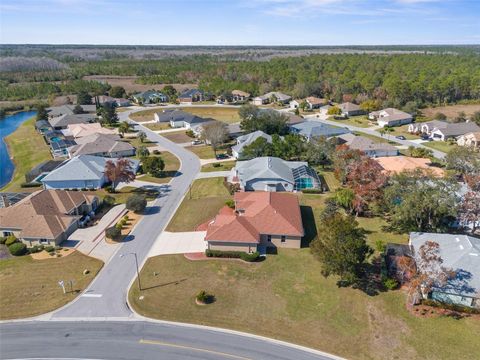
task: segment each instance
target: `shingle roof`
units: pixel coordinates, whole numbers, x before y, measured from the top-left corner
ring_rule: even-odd
[[[405,119],[412,118],[412,115],[409,114],[400,110],[393,108],[387,108],[382,110],[381,110],[370,113],[370,115],[375,116],[380,118],[379,119],[379,120],[388,122],[393,121],[401,120]],[[382,114],[387,114],[381,117],[378,117]]]
[[[360,106],[350,102],[347,102],[340,104],[339,107],[342,111],[343,112],[348,112],[361,110],[360,107]]]
[[[405,156],[398,156],[394,157],[380,157],[373,159],[378,162],[386,172],[396,174],[405,171],[412,171],[418,169],[432,172],[435,176],[443,176],[445,173],[443,169],[436,167],[431,166],[431,160],[427,158],[416,158]]]
[[[70,135],[74,137],[74,138],[78,138],[95,134],[99,133],[100,134],[109,134],[113,135],[118,133],[114,130],[102,127],[100,123],[89,123],[81,124],[71,124],[67,125],[67,129],[64,131],[64,135],[68,136]]]
[[[304,232],[298,198],[294,195],[282,193],[262,192],[239,192],[234,194],[234,199],[237,210],[242,210],[241,214],[237,214],[233,210],[226,208],[222,209],[212,222],[208,224],[205,240],[210,241],[243,242],[250,243],[259,243],[261,234],[279,235],[296,236],[300,237],[304,235]]]
[[[92,114],[72,114],[70,115],[63,115],[49,119],[49,123],[50,123],[52,127],[65,127],[70,124],[74,124],[87,123],[95,121],[96,117]]]
[[[427,241],[432,241],[439,244],[440,255],[443,261],[443,266],[451,269],[457,272],[457,277],[449,281],[447,285],[442,290],[453,293],[479,297],[480,287],[480,239],[475,237],[465,235],[455,234],[419,233],[410,233],[410,243],[416,251]]]
[[[322,98],[321,98],[310,96],[305,99],[307,102],[313,105],[318,105],[323,104],[327,102],[326,99]]]
[[[291,99],[291,96],[280,92],[271,92],[267,93],[262,96],[259,97],[263,99],[268,99],[273,96],[274,96],[280,101],[286,101]]]
[[[245,92],[240,90],[233,90],[232,93],[232,95],[236,95],[246,97],[250,97],[250,93]]]
[[[95,134],[83,137],[76,140],[77,144],[70,149],[70,152],[72,156],[84,155],[102,153],[109,153],[126,151],[130,151],[134,149],[132,145],[124,141],[120,141],[120,137],[116,135]]]
[[[459,136],[463,135],[467,133],[480,131],[480,127],[476,124],[472,122],[466,122],[464,123],[446,123],[446,125],[441,127],[441,128],[436,129],[438,128],[433,129],[433,131],[438,130],[443,134],[446,136]]]
[[[0,209],[0,228],[8,228],[19,229],[21,238],[36,238],[55,239],[67,229],[79,216],[67,215],[84,203],[91,204],[96,197],[93,195],[89,195],[83,192],[73,191],[51,190],[43,190],[32,194],[11,207]]]
[[[193,124],[199,124],[207,121],[211,121],[211,119],[206,119],[181,110],[166,110],[162,112],[158,112],[157,114],[159,122],[182,121],[186,123]]]
[[[379,142],[375,142],[368,138],[361,136],[353,136],[352,140],[347,140],[346,144],[350,148],[354,150],[359,150],[364,152],[373,151],[397,151],[397,148],[387,143]]]
[[[203,94],[203,92],[201,90],[197,89],[190,89],[188,90],[187,90],[181,94],[180,93],[179,98],[190,98],[198,93]]]
[[[259,130],[245,135],[239,136],[237,139],[237,144],[231,148],[233,149],[231,150],[235,151],[239,154],[242,152],[244,147],[249,145],[252,143],[257,139],[261,137],[264,138],[270,143],[272,142],[272,137],[262,131]]]
[[[49,116],[52,117],[63,115],[70,115],[74,114],[73,109],[74,109],[76,105],[66,104],[68,105],[63,105],[54,107],[50,107],[46,109],[48,113]],[[96,105],[80,105],[83,111],[88,113],[92,113],[96,112]]]
[[[292,125],[290,127],[294,132],[304,136],[309,139],[313,137],[325,136],[328,137],[344,134],[350,133],[350,130],[345,128],[337,127],[315,121],[304,121],[304,122]]]

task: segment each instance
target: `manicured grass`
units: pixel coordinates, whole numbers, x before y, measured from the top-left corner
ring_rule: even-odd
[[[34,127],[35,121],[34,117],[22,123],[14,133],[5,138],[6,143],[9,149],[9,153],[13,158],[15,169],[12,181],[0,190],[6,192],[14,192],[35,191],[39,188],[21,188],[20,185],[25,182],[25,174],[29,172],[33,167],[44,161],[52,159],[49,148],[41,135],[37,133]]]
[[[199,225],[213,218],[219,210],[231,196],[223,184],[223,178],[209,178],[205,179],[199,179],[193,182],[190,190],[185,197],[171,221],[165,230],[174,232],[193,231]]]
[[[390,135],[392,137],[399,136],[403,136],[408,140],[414,140],[419,139],[419,136],[412,134],[408,132],[408,126],[410,125],[404,125],[400,126],[391,128],[394,130],[385,134],[387,135],[384,136]]]
[[[132,120],[139,122],[143,122],[150,121],[154,120],[154,114],[158,112],[163,112],[162,107],[157,107],[151,109],[139,111],[131,114],[129,115]]]
[[[237,161],[226,161],[224,162],[212,163],[204,165],[201,168],[201,172],[208,172],[225,171],[230,170],[235,166],[236,162]],[[218,164],[220,166],[215,167],[214,168],[214,164]]]
[[[451,144],[447,142],[441,141],[428,141],[430,142],[425,142],[421,144],[425,146],[442,152],[447,153],[454,149],[459,145],[455,144]]]
[[[338,180],[335,176],[333,172],[334,171],[319,171],[319,173],[324,179],[330,191],[334,191],[341,186],[340,182]]]
[[[215,154],[211,146],[207,145],[196,145],[194,146],[190,146],[186,147],[186,149],[194,153],[201,159],[211,159],[215,158]],[[217,150],[217,153],[223,152]]]
[[[77,251],[65,257],[42,260],[35,260],[30,256],[17,257],[6,260],[0,260],[0,319],[7,319],[29,317],[52,311],[71,301],[82,291],[86,288],[96,275],[103,265],[102,261],[83,255]],[[62,289],[58,284],[58,280],[73,280],[73,291],[63,295]],[[85,268],[91,272],[86,275],[82,275]]]
[[[367,116],[354,116],[347,118],[349,119],[340,120],[334,119],[334,117],[333,116],[328,119],[335,122],[336,122],[340,125],[356,126],[357,127],[365,128],[373,126]]]
[[[163,130],[170,129],[170,127],[169,123],[149,123],[143,125],[151,130],[155,131],[159,130]]]
[[[115,203],[118,204],[126,203],[127,199],[133,194],[140,194],[145,195],[148,201],[155,200],[158,196],[158,192],[153,190],[145,190],[145,189],[128,186],[118,190],[114,193],[110,193],[103,189],[96,190],[90,192],[97,195],[101,199],[107,195],[111,196],[115,198]]]
[[[354,134],[358,136],[362,136],[368,138],[373,141],[377,143],[388,143],[392,145],[399,145],[399,144],[395,142],[394,136],[386,134],[385,133],[384,137],[374,135],[361,132],[354,132]]]
[[[150,147],[157,146],[157,143],[149,140],[147,139],[146,138],[142,144],[141,140],[138,138],[129,138],[124,140],[125,141],[129,143],[134,147],[138,149],[141,146]]]
[[[185,130],[178,130],[180,131],[175,131],[163,133],[160,135],[175,143],[188,143],[192,141],[193,139],[187,135]]]
[[[264,262],[252,264],[230,261],[189,261],[180,255],[155,257],[148,259],[141,273],[143,288],[141,301],[136,285],[132,286],[129,294],[130,302],[136,311],[145,316],[161,319],[223,327],[262,335],[300,344],[354,359],[469,359],[480,352],[478,337],[480,326],[478,319],[429,318],[423,319],[414,317],[406,310],[404,293],[400,290],[369,296],[360,290],[351,288],[338,288],[335,277],[325,278],[321,275],[321,265],[310,253],[309,249],[280,249],[277,255],[268,256]],[[216,302],[207,306],[197,306],[193,299],[201,289],[215,295]]]
[[[154,177],[147,174],[136,178],[139,180],[162,184],[164,183],[168,183],[180,168],[180,162],[178,158],[170,152],[166,151],[163,151],[158,155],[151,154],[150,156],[160,156],[164,160],[165,166],[162,177]]]

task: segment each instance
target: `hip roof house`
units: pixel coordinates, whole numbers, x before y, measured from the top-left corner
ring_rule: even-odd
[[[378,157],[397,156],[399,152],[397,148],[387,143],[383,143],[375,142],[368,138],[361,136],[356,136],[353,134],[344,134],[337,137],[339,143],[343,143],[353,150],[357,150],[362,151],[366,155],[373,158]]]
[[[113,158],[133,156],[135,155],[135,148],[129,143],[124,141],[120,141],[120,137],[117,135],[95,134],[83,137],[76,140],[77,145],[72,146],[68,150],[70,157],[73,157],[81,155],[93,155]]]
[[[397,109],[393,108],[387,108],[382,110],[376,111],[369,113],[369,119],[376,120],[378,124],[382,127],[389,126],[398,126],[406,124],[410,124],[413,120],[412,115]]]
[[[49,119],[49,123],[55,130],[66,129],[68,125],[77,124],[82,124],[91,123],[95,122],[96,118],[95,114],[73,114],[69,115],[63,115],[55,117]]]
[[[248,134],[237,137],[237,144],[232,147],[232,155],[237,159],[241,157],[244,147],[249,145],[259,138],[264,138],[267,142],[271,143],[272,141],[272,137],[262,131],[259,130]]]
[[[350,133],[349,129],[333,126],[316,121],[305,121],[300,123],[291,125],[289,127],[291,133],[299,134],[303,137],[308,141],[316,137],[331,137],[340,135]]]

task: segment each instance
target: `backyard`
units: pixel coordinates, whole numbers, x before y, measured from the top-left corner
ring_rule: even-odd
[[[213,218],[217,213],[220,208],[224,206],[226,201],[232,198],[223,184],[223,177],[214,177],[216,178],[199,179],[194,181],[189,192],[186,195],[172,219],[168,225],[166,231],[176,232],[193,231],[199,225]]]
[[[29,255],[22,256],[0,261],[0,319],[24,318],[46,313],[58,308],[73,300],[79,293],[85,289],[94,278],[103,265],[101,261],[84,255],[76,251],[67,256],[42,260],[35,260]],[[61,288],[58,284],[59,280],[69,281],[73,279],[73,292],[63,293]],[[89,270],[88,274],[84,275],[84,270]]]
[[[44,161],[52,159],[49,148],[41,135],[37,133],[34,126],[35,122],[35,117],[26,121],[14,132],[4,139],[9,149],[10,156],[12,156],[15,166],[15,171],[11,182],[1,190],[5,192],[15,192],[34,191],[39,188],[21,188],[21,184],[25,182],[25,174],[29,172],[36,165]]]

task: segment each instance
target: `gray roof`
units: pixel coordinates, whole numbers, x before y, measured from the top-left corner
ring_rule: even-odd
[[[340,104],[339,107],[342,111],[342,112],[346,112],[357,111],[361,110],[360,106],[350,102],[347,102]]]
[[[249,181],[253,179],[262,179],[269,178],[280,179],[283,181],[293,184],[296,182],[293,174],[293,170],[302,166],[308,166],[308,163],[304,162],[297,162],[287,161],[274,157],[260,157],[250,160],[237,162],[235,169],[237,172],[239,181],[244,185]]]
[[[438,128],[434,128],[433,131],[437,130],[438,129],[443,134],[446,136],[460,136],[466,134],[470,132],[475,132],[480,131],[480,128],[476,123],[472,122],[467,122],[463,123],[446,123],[446,125],[442,125],[442,127]]]
[[[195,95],[199,93],[199,94],[203,94],[203,92],[201,90],[197,89],[190,89],[188,90],[187,90],[181,94],[180,93],[179,98],[190,98]]]
[[[94,122],[96,118],[96,116],[92,114],[73,114],[69,115],[63,115],[55,117],[49,119],[49,122],[52,127],[65,127],[69,125],[70,124],[76,124]]]
[[[52,117],[63,115],[70,115],[74,114],[73,109],[78,105],[74,105],[69,104],[65,105],[64,105],[52,107],[47,108],[48,115]],[[96,111],[96,105],[80,105],[82,108],[84,112],[91,113],[95,113]]]
[[[359,150],[364,152],[375,151],[399,151],[395,147],[387,143],[379,142],[375,142],[368,138],[361,136],[356,136],[352,134],[346,134],[339,137],[346,140],[346,144],[350,148],[354,150]],[[352,137],[349,136],[352,135]]]
[[[70,149],[70,153],[74,156],[89,154],[105,153],[109,153],[127,151],[133,150],[135,148],[129,143],[124,141],[120,141],[120,137],[118,135],[96,134],[91,134],[93,135],[83,137],[76,140],[77,144]]]
[[[148,91],[141,92],[133,95],[134,98],[141,98],[145,100],[157,97],[162,97],[166,96],[162,93],[158,91],[154,90],[146,90]]]
[[[244,147],[249,145],[255,141],[257,139],[261,137],[264,138],[270,143],[272,142],[272,137],[262,131],[259,130],[245,135],[239,136],[237,139],[237,144],[231,148],[239,154],[242,152]]]
[[[187,112],[181,110],[175,109],[177,110],[166,110],[162,112],[158,112],[157,115],[159,119],[159,122],[182,121],[191,124],[199,124],[207,121],[211,121],[213,119],[205,119]]]
[[[378,120],[389,122],[392,121],[396,121],[406,119],[411,119],[412,115],[410,114],[394,108],[388,108],[381,110],[370,113],[369,115],[377,117],[380,116],[380,113],[384,112],[388,115],[381,117],[379,117]]]
[[[67,161],[61,166],[51,172],[42,179],[41,182],[76,180],[98,180],[102,179],[104,175],[105,165],[107,161],[111,161],[115,162],[119,159],[106,158],[102,157],[89,155],[79,155]],[[129,159],[134,170],[138,169],[139,161],[134,159]]]
[[[349,129],[333,126],[315,121],[306,121],[301,123],[292,125],[290,127],[291,131],[298,134],[303,136],[309,139],[313,137],[318,137],[322,136],[329,137],[350,133]]]
[[[286,101],[291,99],[292,97],[286,94],[280,92],[274,91],[275,92],[270,92],[259,97],[263,99],[268,99],[274,96],[280,101]]]
[[[451,293],[473,296],[480,291],[480,239],[471,236],[456,234],[418,233],[410,233],[410,243],[416,252],[426,241],[433,241],[439,244],[440,255],[443,261],[443,266],[451,269],[457,272],[456,278],[449,281],[447,285],[441,290]]]

